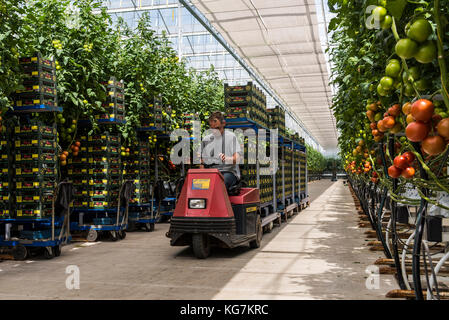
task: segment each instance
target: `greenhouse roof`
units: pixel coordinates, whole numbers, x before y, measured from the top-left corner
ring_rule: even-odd
[[[332,102],[332,94],[328,79],[328,72],[318,29],[317,9],[313,0],[193,0],[189,1],[205,16],[217,31],[238,54],[273,90],[277,95],[298,117],[317,140],[324,149],[336,148],[337,142],[337,132],[334,118],[329,108]]]

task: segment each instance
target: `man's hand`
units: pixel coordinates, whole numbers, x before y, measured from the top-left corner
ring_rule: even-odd
[[[227,160],[227,156],[226,158],[225,154],[221,153],[220,152],[219,157],[223,163],[224,162]]]

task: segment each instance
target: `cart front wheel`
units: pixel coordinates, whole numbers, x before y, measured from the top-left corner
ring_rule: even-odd
[[[53,249],[53,247],[45,247],[44,250],[44,257],[47,259],[51,259],[55,257],[55,253]]]
[[[22,261],[26,259],[28,255],[28,252],[25,246],[21,245],[18,245],[14,247],[13,252],[13,256],[15,260]]]
[[[145,231],[150,232],[154,231],[155,226],[154,223],[145,223]]]
[[[208,257],[210,254],[210,240],[208,235],[206,234],[193,234],[192,237],[192,245],[193,251],[196,257],[200,259],[204,259]]]
[[[98,232],[96,230],[92,229],[90,229],[87,235],[87,241],[92,242],[93,242],[97,241],[98,237]]]

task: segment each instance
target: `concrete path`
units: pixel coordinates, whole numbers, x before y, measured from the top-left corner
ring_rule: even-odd
[[[61,257],[51,260],[40,258],[21,262],[7,261],[0,262],[0,299],[301,299],[382,299],[387,291],[398,287],[391,276],[380,276],[380,290],[367,290],[365,268],[383,253],[371,253],[365,245],[364,229],[357,229],[358,217],[349,191],[341,182],[331,183],[328,179],[311,183],[309,189],[312,200],[311,206],[280,227],[274,228],[272,233],[264,235],[261,248],[254,250],[244,247],[232,250],[215,249],[212,256],[206,260],[197,260],[188,247],[170,247],[165,234],[168,230],[169,224],[157,224],[154,233],[138,232],[129,233],[124,241],[117,242],[79,243],[64,247]],[[66,272],[71,270],[69,266],[75,266],[79,269],[80,289],[67,290],[66,283],[69,276]]]

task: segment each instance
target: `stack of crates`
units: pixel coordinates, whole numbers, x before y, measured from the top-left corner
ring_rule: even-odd
[[[266,111],[266,97],[261,90],[258,89],[252,82],[248,82],[245,86],[230,86],[225,83],[225,96],[226,118],[231,119],[245,118],[253,121],[259,125],[267,127],[268,123],[268,117]]]
[[[277,107],[271,109],[267,109],[267,111],[270,115],[271,123],[270,121],[269,128],[272,129],[278,129],[278,134],[281,136],[286,136],[285,117],[285,110],[278,106],[275,106]]]
[[[120,151],[120,136],[112,134],[108,131],[102,132],[104,133],[80,137],[81,145],[79,155],[68,161],[68,175],[72,178],[74,187],[76,188],[73,204],[73,208],[107,209],[117,207],[118,203],[119,190],[122,182],[122,175]]]
[[[149,104],[148,105],[148,109],[147,113],[142,116],[141,121],[141,126],[144,127],[154,127],[157,129],[162,129],[163,127],[162,104],[162,100],[160,96],[156,96],[151,99]]]
[[[259,186],[261,203],[264,204],[273,201],[273,173],[270,169],[270,163],[264,164],[259,163]],[[269,149],[270,147],[268,143],[262,141],[258,143],[264,144],[266,150],[266,154],[269,154]]]
[[[107,82],[101,83],[106,87],[107,95],[107,99],[102,105],[106,112],[100,112],[95,115],[95,119],[98,120],[118,122],[123,122],[125,119],[125,104],[124,81],[117,81],[115,77],[113,77]]]
[[[287,146],[286,148],[285,146],[284,156],[285,160],[284,173],[285,195],[286,199],[292,196],[293,187],[292,182],[292,167],[293,153],[292,148]]]
[[[30,110],[38,108],[41,109],[49,107],[53,109],[58,107],[56,81],[56,73],[55,62],[51,60],[43,58],[40,53],[36,53],[33,57],[24,57],[19,59],[19,63],[22,68],[24,78],[23,83],[24,88],[16,91],[16,93],[13,98],[14,102],[14,111],[20,111]]]
[[[193,135],[193,122],[195,121],[199,121],[198,117],[193,113],[184,113],[183,116],[184,121],[183,122],[183,129],[187,130],[188,131],[190,136],[192,137]]]
[[[256,164],[255,159],[250,160],[249,158],[251,155],[256,156],[257,154],[257,146],[255,143],[254,145],[248,142],[248,137],[244,137],[243,146],[241,146],[241,150],[243,150],[243,155],[244,157],[240,166],[241,181],[244,181],[245,185],[250,188],[257,188],[257,168]]]
[[[12,208],[12,199],[11,194],[12,188],[12,176],[10,173],[12,169],[11,152],[11,140],[5,126],[2,126],[2,129],[0,133],[0,219],[11,218]]]
[[[295,148],[293,156],[294,158],[294,180],[295,192],[295,196],[299,197],[300,193],[300,179],[299,175],[300,165],[300,152],[299,150]]]
[[[259,184],[260,196],[260,200],[262,204],[273,201],[273,180],[272,173],[271,173],[269,165],[263,165],[265,166],[260,166],[260,174],[259,178],[260,186]]]
[[[282,174],[284,166],[285,166],[285,162],[282,154],[285,148],[284,146],[280,145],[279,144],[278,151],[278,165],[279,163],[278,169],[276,173],[276,196],[277,200],[282,202],[283,196],[283,178]]]
[[[151,162],[150,147],[148,139],[139,139],[131,148],[130,156],[127,157],[122,160],[123,168],[123,180],[132,180],[136,188],[133,196],[130,201],[130,205],[137,205],[146,204],[150,202],[152,198],[151,193],[152,178],[154,175],[152,169]]]
[[[57,163],[57,133],[56,126],[48,126],[37,122],[24,125],[23,124],[15,126],[15,148],[14,152],[15,166],[15,193],[16,215],[16,219],[27,218],[43,218],[51,216],[52,212],[52,204],[58,176]]]
[[[299,151],[300,161],[300,192],[301,194],[305,194],[306,180],[306,153],[302,151],[300,153]]]

